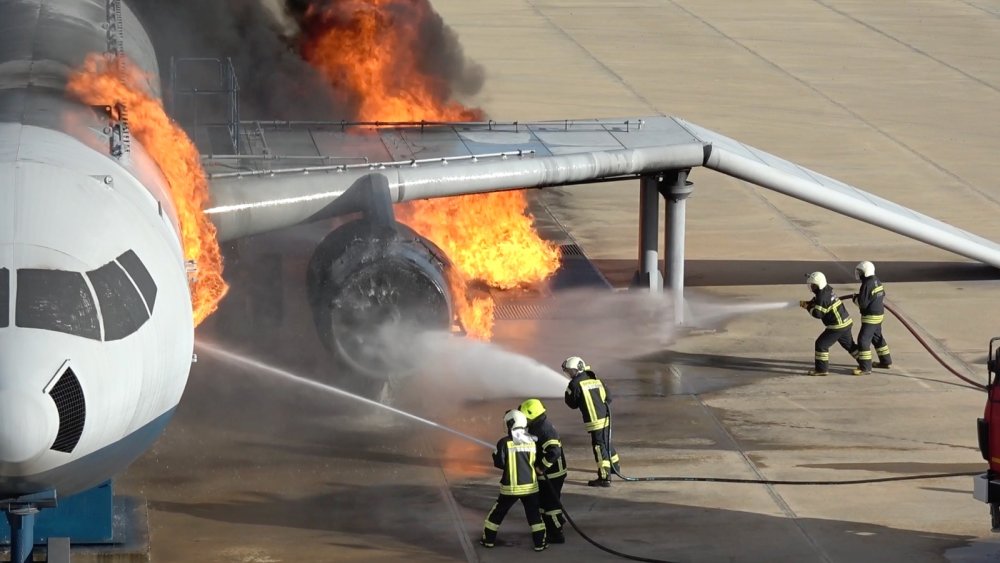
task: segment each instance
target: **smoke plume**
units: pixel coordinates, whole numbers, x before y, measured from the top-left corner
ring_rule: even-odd
[[[418,39],[413,47],[421,72],[437,78],[434,84],[441,99],[450,99],[453,93],[471,95],[479,91],[485,81],[482,68],[466,59],[456,35],[425,0],[211,0],[131,0],[130,5],[143,21],[157,51],[166,91],[171,87],[168,74],[172,57],[228,57],[233,61],[240,88],[241,119],[324,120],[356,119],[360,93],[328,80],[302,58],[302,49],[322,27],[350,21],[355,12],[376,9],[387,15],[386,27],[377,31],[389,35],[395,22],[408,22],[419,27]],[[196,76],[180,76],[204,88],[215,76],[212,68],[206,67]]]

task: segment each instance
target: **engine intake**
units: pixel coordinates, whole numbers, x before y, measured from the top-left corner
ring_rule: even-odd
[[[312,256],[308,270],[308,293],[317,329],[325,346],[354,369],[368,375],[384,377],[401,368],[386,353],[385,328],[448,330],[453,318],[453,306],[446,275],[450,263],[438,247],[405,225],[371,220],[366,217],[347,223],[326,236]]]

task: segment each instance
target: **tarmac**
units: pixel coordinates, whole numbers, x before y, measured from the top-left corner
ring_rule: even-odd
[[[1000,2],[983,0],[864,1],[684,0],[484,2],[437,0],[433,4],[488,76],[483,91],[468,99],[499,121],[674,114],[988,238],[1000,241],[1000,186],[995,185],[1000,151]],[[174,420],[159,443],[116,482],[120,492],[147,499],[151,560],[268,563],[283,561],[616,561],[568,530],[567,542],[535,555],[520,508],[513,508],[500,530],[501,545],[489,551],[475,544],[498,489],[488,450],[350,402],[201,355]],[[498,321],[496,342],[553,366],[570,353],[587,357],[614,395],[614,436],[625,474],[812,480],[842,480],[984,469],[976,440],[976,418],[982,414],[986,396],[950,375],[891,317],[884,326],[896,366],[866,377],[851,377],[852,358],[834,348],[831,377],[805,378],[820,323],[794,307],[739,316],[698,331],[679,331],[665,344],[653,346],[601,318],[567,320],[554,315]],[[1000,561],[1000,544],[991,533],[987,507],[972,498],[969,477],[847,486],[776,486],[705,483],[622,483],[605,490],[586,487],[594,464],[579,416],[556,399],[545,401],[565,444],[571,470],[562,501],[581,529],[604,545],[639,556],[680,562]],[[785,302],[809,298],[803,275],[820,268],[843,294],[856,287],[851,275],[855,262],[873,260],[893,305],[958,369],[985,383],[986,343],[997,332],[992,306],[1000,296],[997,270],[700,168],[687,207],[687,283],[691,295],[728,303]],[[311,377],[371,393],[370,383],[339,380],[314,334],[301,287],[308,243],[324,233],[304,229],[228,249],[234,294],[197,336]],[[562,244],[577,244],[602,274],[587,274],[576,261],[574,273],[623,288],[634,272],[637,249],[637,181],[542,191],[534,207],[542,230]],[[520,399],[462,402],[441,400],[438,389],[405,385],[394,390],[399,404],[491,443],[502,435],[502,413]],[[540,296],[557,293],[555,280]]]

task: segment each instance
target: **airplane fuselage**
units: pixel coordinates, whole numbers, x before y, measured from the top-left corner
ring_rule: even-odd
[[[100,0],[12,0],[0,4],[0,118],[0,499],[54,489],[61,497],[95,486],[122,470],[146,450],[159,435],[182,396],[190,368],[193,340],[191,301],[176,216],[163,175],[134,138],[120,156],[113,156],[112,130],[105,115],[65,94],[66,78],[91,52],[106,52],[112,32],[122,27],[118,47],[155,78],[155,56],[143,27],[126,6]]]

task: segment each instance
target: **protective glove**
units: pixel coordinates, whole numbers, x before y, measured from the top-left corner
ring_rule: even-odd
[[[856,293],[850,296],[853,303],[857,304],[858,300],[858,294]]]
[[[799,302],[799,306],[804,309],[808,309],[809,303],[809,301],[801,300]]]

